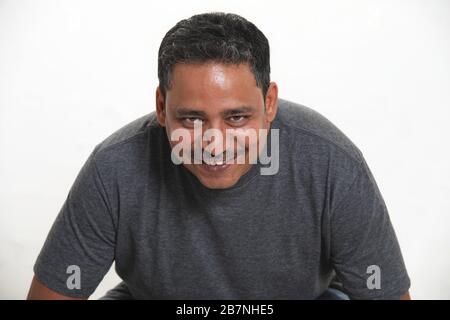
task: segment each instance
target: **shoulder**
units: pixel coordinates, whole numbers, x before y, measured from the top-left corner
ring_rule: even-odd
[[[145,158],[149,156],[149,150],[153,149],[157,151],[159,146],[162,134],[162,129],[156,119],[156,113],[152,112],[136,119],[126,124],[115,131],[95,146],[89,158],[101,173],[105,172],[126,171],[140,163],[145,162]]]
[[[128,177],[141,171],[147,169],[150,160],[152,161],[159,158],[161,136],[165,133],[163,129],[156,120],[156,114],[152,112],[136,119],[126,124],[111,134],[105,139],[96,145],[88,160],[91,164],[90,168],[93,168],[101,178],[104,184],[117,183],[116,179],[123,177]]]
[[[319,145],[324,145],[346,155],[354,160],[358,163],[362,163],[364,159],[362,153],[356,145],[335,125],[324,116],[318,112],[306,106],[283,99],[279,99],[278,104],[278,109],[276,118],[279,122],[279,126],[290,133],[294,138],[298,140],[300,144]]]
[[[96,153],[103,153],[109,150],[117,148],[123,145],[129,144],[146,136],[152,129],[157,127],[158,125],[155,112],[152,112],[136,119],[129,123],[123,126],[111,134],[105,139],[96,146]]]

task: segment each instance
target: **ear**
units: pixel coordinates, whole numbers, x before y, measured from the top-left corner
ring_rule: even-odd
[[[156,90],[156,114],[158,123],[163,127],[165,127],[166,118],[165,101],[159,86],[158,86]]]
[[[267,121],[270,123],[274,120],[277,112],[278,104],[278,87],[276,83],[275,82],[271,82],[267,91],[265,100],[265,104],[266,108],[265,110],[267,118]]]

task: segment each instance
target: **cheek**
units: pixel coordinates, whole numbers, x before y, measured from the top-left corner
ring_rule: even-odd
[[[264,111],[262,111],[258,114],[259,115],[250,121],[249,126],[255,129],[267,129],[268,121],[267,115],[266,115]]]
[[[171,125],[167,125],[166,128],[166,133],[170,144],[172,148],[180,144],[180,148],[184,150],[191,150],[191,154],[194,151],[195,141],[194,133],[193,130],[189,130],[181,126],[175,126],[171,127]],[[177,130],[181,130],[185,132],[182,137],[178,137],[180,136],[176,134],[172,134]],[[174,140],[172,140],[172,135],[174,136]]]

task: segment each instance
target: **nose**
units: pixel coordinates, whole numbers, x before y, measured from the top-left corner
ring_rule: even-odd
[[[211,154],[213,156],[223,153],[226,149],[225,145],[226,139],[226,127],[223,122],[218,120],[218,121],[209,122],[208,125],[203,126],[202,141],[202,148],[204,149],[208,146],[208,150]]]

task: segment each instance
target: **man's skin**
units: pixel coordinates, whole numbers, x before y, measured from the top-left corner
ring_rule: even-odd
[[[275,82],[271,83],[264,99],[261,88],[257,87],[254,75],[247,64],[236,65],[232,64],[227,65],[210,62],[202,64],[176,64],[172,70],[171,85],[164,99],[158,87],[156,94],[156,107],[158,123],[165,128],[169,137],[174,130],[180,128],[188,129],[191,133],[192,149],[193,151],[194,131],[194,121],[201,122],[203,131],[210,129],[217,129],[221,131],[224,138],[222,146],[226,145],[226,129],[249,129],[254,130],[270,128],[270,123],[274,120],[277,110],[278,88]],[[246,164],[232,164],[225,171],[211,172],[206,170],[207,165],[191,164],[182,164],[190,171],[208,188],[221,189],[231,187],[250,169],[251,165],[248,160],[248,145],[247,143]],[[215,154],[220,154],[226,151],[225,147],[221,150],[215,150]],[[203,148],[207,146],[210,141],[203,141]],[[174,146],[178,141],[171,142]]]
[[[210,62],[201,64],[175,64],[171,74],[171,85],[164,98],[159,87],[156,91],[156,111],[159,124],[164,127],[169,137],[172,131],[178,128],[184,128],[190,130],[193,136],[194,121],[201,121],[203,131],[212,128],[221,130],[225,138],[225,129],[269,129],[277,111],[278,89],[276,83],[271,82],[265,98],[260,87],[257,87],[255,78],[248,64],[233,65]],[[252,164],[232,164],[225,171],[213,172],[205,169],[206,164],[182,164],[196,176],[202,184],[209,188],[220,189],[232,187],[250,168]],[[27,299],[77,299],[62,295],[46,287],[34,276]],[[409,291],[400,297],[401,300],[410,300]],[[215,150],[216,154],[226,150]],[[178,142],[170,142],[174,145]]]

